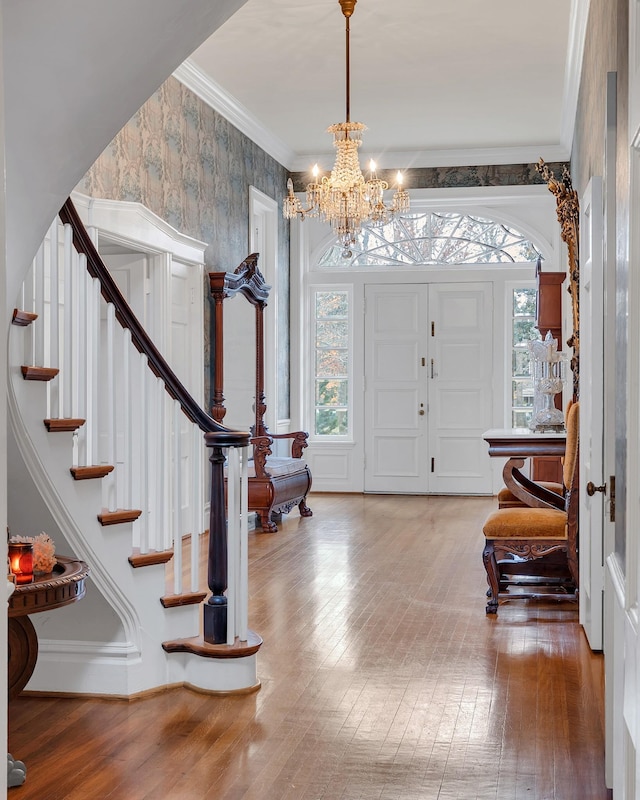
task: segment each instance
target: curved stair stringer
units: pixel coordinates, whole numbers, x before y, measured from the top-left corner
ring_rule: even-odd
[[[199,606],[186,606],[164,609],[158,599],[165,594],[164,564],[133,570],[127,559],[131,552],[131,523],[103,528],[96,517],[101,507],[101,481],[74,481],[69,470],[72,463],[72,433],[48,433],[43,421],[46,414],[46,388],[44,384],[24,381],[20,369],[21,337],[11,330],[9,338],[8,420],[24,463],[42,499],[75,555],[85,561],[91,569],[90,577],[120,620],[124,634],[122,641],[76,641],[46,638],[50,628],[54,630],[56,614],[52,614],[45,629],[40,627],[37,614],[32,618],[39,632],[40,648],[38,663],[27,690],[112,694],[126,696],[174,682],[169,656],[161,647],[164,640],[197,635],[199,628]]]

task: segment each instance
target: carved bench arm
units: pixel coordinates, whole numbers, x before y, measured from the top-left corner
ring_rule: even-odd
[[[272,452],[270,446],[272,442],[271,436],[251,437],[250,442],[253,447],[253,452],[254,466],[256,477],[262,478],[271,476],[266,470],[266,459]]]
[[[293,458],[301,458],[303,449],[308,446],[308,442],[307,442],[309,434],[303,431],[298,431],[285,434],[270,434],[271,439],[292,439],[291,454]]]

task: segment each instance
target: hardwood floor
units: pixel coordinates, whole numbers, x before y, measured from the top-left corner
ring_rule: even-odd
[[[327,495],[312,495],[313,518],[301,520],[294,510],[276,535],[250,534],[250,625],[266,640],[259,654],[260,692],[243,697],[211,697],[179,688],[134,701],[20,697],[9,706],[10,752],[27,763],[27,783],[9,790],[9,800],[203,800],[524,800],[604,800],[611,796],[604,787],[603,657],[591,653],[578,624],[576,605],[523,601],[501,604],[497,617],[485,616],[486,580],[482,562],[482,522],[496,501],[490,498]]]

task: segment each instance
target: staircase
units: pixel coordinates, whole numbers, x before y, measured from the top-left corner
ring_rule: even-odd
[[[78,556],[90,566],[91,577],[86,599],[60,612],[31,616],[39,636],[39,660],[27,690],[90,693],[130,696],[159,687],[181,684],[216,692],[257,687],[256,656],[262,639],[248,629],[247,482],[248,434],[228,430],[209,417],[187,392],[124,300],[69,199],[53,223],[25,281],[9,338],[9,419],[11,464],[9,518],[12,533],[34,535],[46,524],[60,554]],[[207,546],[208,575],[200,575],[201,550]],[[229,473],[228,508],[225,512],[224,467]]]

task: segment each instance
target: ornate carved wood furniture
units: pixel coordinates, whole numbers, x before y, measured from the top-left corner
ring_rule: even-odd
[[[55,567],[51,573],[35,577],[32,583],[18,585],[9,599],[8,647],[9,655],[8,680],[9,699],[16,697],[26,685],[30,678],[36,665],[38,650],[37,634],[29,616],[33,613],[52,610],[77,601],[85,596],[85,580],[89,573],[88,565],[79,560],[58,555]]]
[[[503,474],[507,486],[516,497],[527,504],[521,507],[501,508],[489,515],[483,527],[485,542],[483,557],[489,585],[486,613],[497,613],[499,598],[538,597],[542,596],[576,600],[578,584],[577,527],[578,505],[578,447],[579,403],[574,403],[568,413],[565,455],[563,468],[564,496],[551,492],[528,480],[519,470],[527,456],[533,454],[537,440],[553,437],[546,446],[538,443],[539,448],[553,451],[563,440],[560,434],[530,435],[528,448],[522,435],[524,453],[517,455],[518,442],[503,440],[501,444],[491,431],[484,436],[490,442],[490,455],[511,455]],[[520,582],[523,575],[533,577],[533,590],[528,593],[509,592],[509,585]]]
[[[210,287],[214,303],[214,377],[212,415],[217,422],[222,422],[226,412],[223,393],[224,377],[224,352],[223,299],[242,294],[255,308],[256,351],[255,356],[255,418],[251,430],[253,450],[253,461],[249,471],[249,511],[258,512],[263,532],[274,532],[278,529],[272,515],[288,512],[297,504],[302,517],[312,516],[312,512],[306,504],[306,498],[311,486],[311,474],[307,464],[301,457],[303,449],[307,447],[308,433],[301,431],[285,434],[274,434],[269,432],[264,422],[264,416],[267,408],[264,392],[264,313],[270,290],[258,268],[258,254],[251,254],[233,273],[217,272],[209,274]],[[274,457],[271,448],[274,440],[291,440],[291,457]]]

